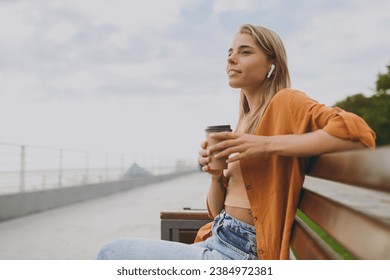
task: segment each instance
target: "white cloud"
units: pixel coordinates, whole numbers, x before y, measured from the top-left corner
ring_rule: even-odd
[[[242,23],[250,22],[267,26],[279,33],[286,44],[294,87],[303,90],[316,99],[329,105],[349,95],[362,91],[369,93],[377,74],[390,60],[388,51],[390,47],[389,37],[390,25],[388,14],[390,2],[381,0],[361,1],[299,1],[210,0],[128,1],[78,0],[64,1],[37,0],[0,2],[0,98],[0,127],[8,126],[2,132],[0,142],[10,141],[63,146],[125,149],[130,146],[136,146],[138,150],[164,154],[196,155],[205,125],[228,122],[234,126],[237,112],[237,92],[228,88],[225,75],[226,52],[232,37]],[[180,134],[177,129],[178,124],[185,124]],[[82,135],[79,139],[69,135]],[[175,140],[182,139],[180,146]]]
[[[52,41],[55,44],[59,44],[64,43],[67,41],[76,34],[78,28],[74,26],[68,22],[59,22],[50,27],[47,33],[48,40]]]
[[[93,0],[83,1],[74,0],[70,1],[63,1],[64,5],[71,9],[75,9],[85,14],[92,19],[93,22],[98,25],[107,23],[115,25],[121,26],[125,29],[129,28],[138,32],[139,32],[140,24],[144,26],[151,26],[163,29],[177,22],[179,18],[181,9],[183,5],[182,1],[178,0],[158,1],[151,0],[137,1],[118,0],[114,1],[98,0]]]
[[[15,9],[11,4],[5,5],[3,3],[3,7],[0,10],[0,33],[1,35],[0,40],[1,44],[5,44],[5,43],[13,45],[21,40],[32,35],[34,31],[34,28],[28,24],[19,10],[19,4]]]
[[[387,35],[390,29],[390,23],[381,27],[381,23],[386,16],[386,5],[390,8],[389,4],[381,3],[381,1],[374,1],[367,6],[362,3],[358,5],[350,5],[341,9],[332,9],[310,15],[304,27],[287,36],[287,49],[290,60],[290,67],[294,75],[295,86],[302,87],[309,91],[308,93],[324,103],[331,105],[348,95],[360,92],[370,94],[375,82],[376,75],[390,60],[388,49],[390,45],[390,37]]]
[[[259,6],[263,9],[268,9],[272,7],[275,2],[276,1],[268,0],[262,0],[259,4],[259,1],[253,0],[239,0],[241,1],[233,0],[216,0],[215,2],[214,0],[214,5],[213,9],[214,13],[219,14],[225,12],[234,12],[243,11],[250,12],[256,10]]]

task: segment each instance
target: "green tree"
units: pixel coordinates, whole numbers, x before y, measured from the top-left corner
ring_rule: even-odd
[[[376,92],[380,94],[387,93],[390,88],[390,65],[387,65],[388,72],[384,74],[379,73],[378,76],[378,78],[376,82]]]
[[[388,72],[383,74],[379,72],[376,84],[376,93],[370,97],[367,97],[360,93],[350,96],[334,105],[341,108],[354,113],[362,117],[370,126],[375,132],[377,136],[376,143],[378,146],[388,144],[390,144],[390,93],[389,95],[390,87],[390,65],[387,66]]]

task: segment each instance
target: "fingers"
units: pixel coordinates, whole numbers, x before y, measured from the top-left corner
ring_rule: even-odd
[[[204,150],[202,150],[199,152],[200,156],[198,160],[199,164],[203,165],[202,166],[201,170],[204,172],[207,172],[211,174],[211,175],[215,175],[220,173],[220,170],[211,170],[209,164],[211,161],[211,159],[209,155],[208,151]]]
[[[208,165],[211,161],[211,154],[216,155],[212,157],[218,158],[229,157],[233,153],[237,153],[239,148],[238,144],[240,141],[236,139],[241,135],[236,133],[228,132],[222,132],[218,133],[213,133],[209,136],[220,141],[222,141],[209,147],[207,141],[204,141],[201,145],[202,149],[198,152],[200,156],[198,160],[199,164],[202,165],[202,171],[211,173],[212,171]],[[231,162],[238,160],[235,156],[230,159]]]
[[[218,133],[214,133],[210,134],[210,137],[221,141],[224,140],[235,139],[239,137],[239,135],[238,133],[230,132],[216,132]]]
[[[200,156],[198,160],[199,164],[202,165],[201,171],[202,170],[203,172],[207,172],[212,175],[220,175],[222,171],[223,170],[211,170],[209,164],[211,161],[210,153],[207,149],[208,144],[207,141],[204,141],[201,145],[202,150],[198,151]]]
[[[228,158],[226,162],[228,163],[232,163],[233,162],[238,161],[244,157],[244,154],[243,153],[239,153],[234,156]]]
[[[202,171],[205,172],[209,172],[210,171],[210,167],[208,165],[204,165],[203,167],[202,165]]]
[[[211,153],[221,153],[225,156],[231,155],[229,154],[231,153],[238,152],[238,150],[236,150],[242,143],[239,139],[235,139],[233,140],[225,140],[209,147],[208,150]]]
[[[208,157],[210,153],[208,153],[210,152],[206,149],[208,144],[207,141],[204,141],[201,145],[202,150],[199,151],[199,154],[201,158]]]
[[[221,158],[229,157],[231,154],[235,153],[240,152],[241,148],[243,148],[239,145],[242,144],[240,138],[240,134],[229,132],[222,132],[218,133],[214,133],[209,136],[213,138],[214,138],[221,141],[207,148],[209,154],[213,154],[216,159]]]
[[[208,172],[210,175],[217,176],[221,176],[223,172],[223,170],[211,170],[209,166],[207,165],[206,165],[202,167],[202,171],[204,172]]]
[[[241,146],[232,146],[234,147],[227,148],[219,152],[214,154],[214,158],[216,159],[227,158],[232,158],[238,156],[235,154],[239,154],[245,150],[245,147]],[[233,155],[235,156],[232,156]]]
[[[209,142],[205,141],[201,144],[201,148],[204,149],[206,149],[208,145],[208,143]]]
[[[206,171],[208,170],[203,170],[207,165],[210,161],[210,159],[209,154],[210,154],[208,150],[206,150],[208,144],[207,141],[204,141],[201,145],[202,150],[199,151],[199,154],[200,156],[198,160],[199,164],[203,165],[202,170],[202,171]]]
[[[201,158],[200,156],[198,160],[199,164],[200,164],[204,166],[209,164],[210,162],[210,157],[206,156],[201,156]]]

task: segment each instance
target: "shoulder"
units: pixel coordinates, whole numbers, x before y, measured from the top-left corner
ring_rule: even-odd
[[[303,104],[304,103],[311,103],[316,102],[303,92],[298,90],[289,88],[285,88],[276,93],[272,100],[272,103],[277,106],[298,106]]]
[[[276,101],[297,99],[310,99],[310,97],[303,92],[298,90],[289,88],[286,88],[279,91],[275,94],[274,99]]]

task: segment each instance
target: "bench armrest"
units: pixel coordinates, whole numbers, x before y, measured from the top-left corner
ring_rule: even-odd
[[[175,241],[190,244],[194,242],[198,229],[212,220],[208,216],[207,211],[180,211],[176,212],[160,212],[161,224],[161,240]]]

